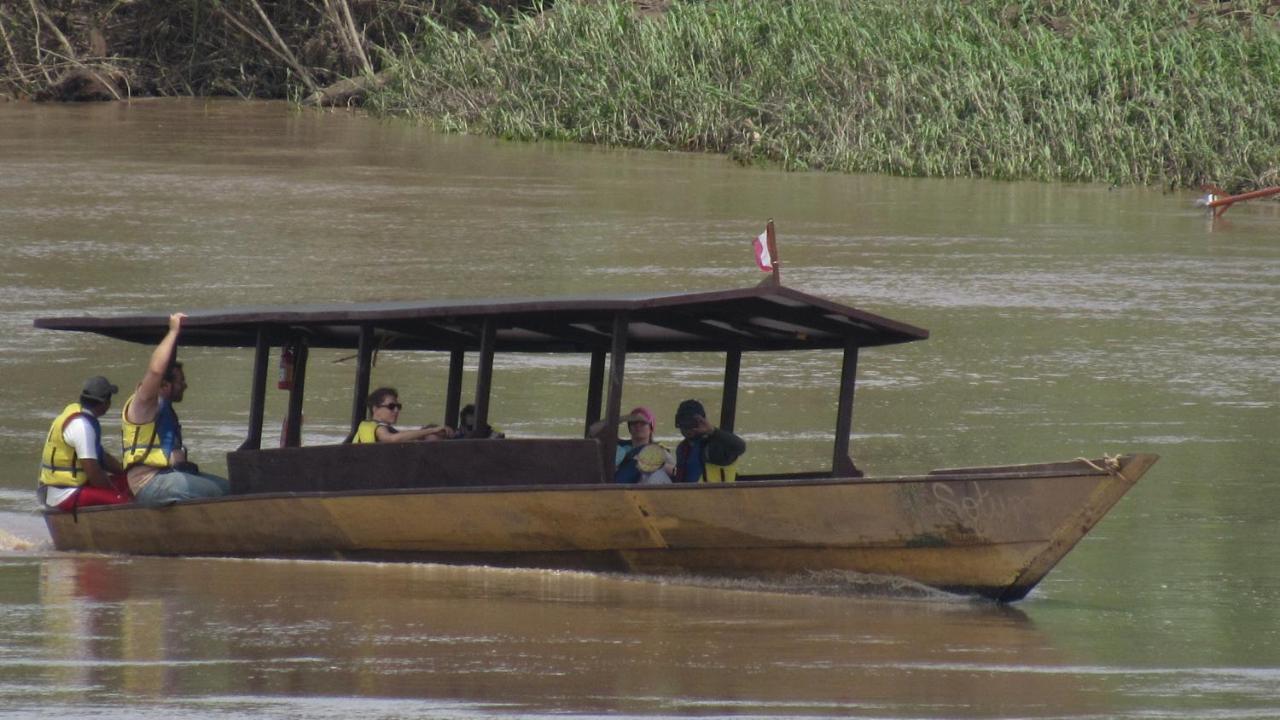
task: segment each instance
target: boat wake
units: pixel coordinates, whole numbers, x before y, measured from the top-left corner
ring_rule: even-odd
[[[40,549],[45,542],[22,538],[0,528],[0,553],[13,552],[17,553],[34,551]]]
[[[952,602],[973,603],[973,597],[950,593],[900,577],[839,570],[807,571],[780,578],[763,579],[698,576],[641,576],[631,575],[626,577],[665,584],[748,591],[838,597],[907,599],[940,602]]]
[[[51,544],[43,519],[38,512],[33,493],[29,491],[0,489],[0,553],[17,553],[36,552],[49,549]]]

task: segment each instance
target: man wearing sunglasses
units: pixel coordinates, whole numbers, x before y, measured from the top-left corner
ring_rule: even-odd
[[[353,439],[353,443],[397,442],[446,439],[454,436],[454,431],[446,426],[429,425],[415,430],[398,430],[394,425],[403,406],[398,400],[398,393],[394,388],[383,387],[375,390],[370,394],[367,403],[370,418],[361,422]]]

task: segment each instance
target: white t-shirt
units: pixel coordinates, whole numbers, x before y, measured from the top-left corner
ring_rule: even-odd
[[[641,473],[641,478],[638,484],[671,484],[673,481],[664,468],[660,468],[650,473]]]
[[[67,423],[62,433],[64,441],[74,449],[79,459],[91,459],[101,461],[97,454],[98,436],[90,422],[84,416],[77,416]],[[72,487],[48,486],[46,493],[46,506],[55,507],[73,495],[78,488]]]

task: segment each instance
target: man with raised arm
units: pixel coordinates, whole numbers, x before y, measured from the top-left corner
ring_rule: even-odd
[[[139,504],[163,504],[185,499],[221,496],[229,491],[229,483],[223,478],[199,472],[197,467],[188,461],[180,423],[172,405],[181,401],[187,385],[182,364],[174,359],[184,313],[170,315],[168,332],[152,353],[145,375],[125,404],[122,411],[123,461],[127,469],[129,484]]]

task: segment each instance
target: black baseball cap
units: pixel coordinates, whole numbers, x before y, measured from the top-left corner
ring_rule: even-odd
[[[677,428],[683,428],[692,425],[692,418],[696,415],[706,416],[706,412],[704,407],[698,400],[690,399],[680,403],[676,412],[675,421]]]
[[[103,376],[94,376],[87,380],[84,384],[81,397],[99,402],[109,402],[112,396],[119,392],[119,388]]]

